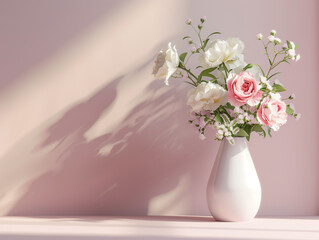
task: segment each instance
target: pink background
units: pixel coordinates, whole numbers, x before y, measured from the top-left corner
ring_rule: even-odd
[[[180,39],[190,31],[184,23],[185,18],[191,17],[195,23],[204,14],[208,19],[206,31],[221,31],[223,38],[237,36],[245,42],[246,62],[266,64],[260,44],[254,36],[261,31],[266,37],[271,29],[276,29],[281,39],[289,39],[299,44],[300,62],[280,67],[284,73],[279,78],[286,88],[296,94],[295,108],[304,116],[298,121],[291,120],[269,139],[264,139],[254,136],[249,146],[262,184],[263,194],[259,215],[315,215],[319,213],[318,130],[318,83],[316,73],[318,66],[318,15],[319,5],[317,1],[234,1],[145,0],[99,1],[70,0],[46,1],[39,0],[19,1],[1,0],[0,5],[0,28],[1,32],[0,51],[0,215],[175,215],[182,214],[209,215],[205,200],[205,188],[219,143],[208,139],[202,142],[187,122],[189,109],[185,105],[188,87],[179,80],[172,80],[170,87],[164,87],[162,82],[153,80],[151,73],[156,52],[170,41],[176,44],[180,54],[187,48]]]

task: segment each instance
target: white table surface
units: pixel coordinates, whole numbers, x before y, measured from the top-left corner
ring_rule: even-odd
[[[74,240],[98,240],[107,239],[142,240],[147,239],[156,240],[163,239],[178,240],[182,239],[191,240],[195,239],[202,240],[214,239],[235,240],[245,240],[258,239],[269,240],[273,239],[278,240],[304,240],[308,239],[319,240],[319,216],[314,217],[291,217],[257,218],[251,221],[245,222],[215,222],[211,217],[199,216],[156,216],[140,217],[109,216],[105,217],[0,217],[0,240],[53,240],[57,239]]]

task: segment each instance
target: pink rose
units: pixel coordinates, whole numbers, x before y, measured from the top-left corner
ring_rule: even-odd
[[[262,98],[262,93],[259,89],[256,81],[253,76],[250,72],[245,71],[233,76],[227,80],[228,92],[228,99],[231,104],[235,106],[241,106],[247,103],[247,104],[251,106],[255,106],[259,103]]]
[[[271,98],[267,97],[264,99],[257,112],[257,118],[260,123],[270,127],[275,131],[279,130],[280,126],[281,126],[286,123],[287,120],[286,105],[283,101],[280,100],[280,95],[278,94],[272,94]]]

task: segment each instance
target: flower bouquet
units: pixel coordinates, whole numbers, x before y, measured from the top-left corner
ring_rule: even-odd
[[[216,140],[222,141],[213,168],[207,187],[207,200],[209,209],[215,220],[228,221],[236,221],[249,220],[255,217],[259,209],[261,200],[261,189],[260,182],[248,149],[246,138],[249,142],[252,132],[266,137],[266,132],[271,138],[271,131],[278,131],[287,121],[288,116],[298,119],[301,115],[296,113],[291,101],[295,98],[294,94],[287,94],[285,98],[281,94],[286,91],[283,85],[276,77],[281,73],[276,70],[278,66],[284,63],[289,64],[293,61],[297,62],[301,56],[295,52],[299,46],[288,40],[284,43],[278,38],[275,30],[271,31],[269,36],[264,41],[262,33],[257,34],[257,38],[262,44],[264,53],[268,60],[269,66],[265,69],[258,64],[248,63],[244,61],[244,44],[239,38],[230,38],[226,40],[214,39],[220,32],[213,32],[203,38],[202,32],[206,17],[202,17],[198,25],[194,26],[189,18],[186,22],[195,32],[196,40],[189,35],[183,38],[190,46],[190,51],[178,55],[176,47],[169,43],[167,51],[160,51],[155,62],[153,73],[157,79],[163,80],[167,86],[170,78],[180,78],[193,87],[188,94],[187,104],[191,107],[191,117],[189,121],[197,130],[201,138],[205,138],[205,130],[210,127],[216,128]],[[197,55],[197,64],[189,66],[190,61]]]
[[[169,43],[166,51],[160,51],[157,57],[153,71],[155,78],[163,80],[167,86],[170,78],[180,78],[194,87],[188,93],[188,104],[191,108],[191,118],[189,122],[197,128],[201,138],[205,138],[205,130],[209,127],[217,128],[216,140],[227,139],[230,143],[234,144],[234,137],[245,137],[250,140],[251,133],[255,132],[265,137],[267,132],[271,137],[271,130],[277,131],[287,121],[288,115],[298,119],[301,115],[296,113],[292,101],[295,97],[294,93],[284,98],[279,93],[287,91],[278,79],[272,81],[280,72],[275,71],[281,63],[297,62],[301,56],[295,52],[298,46],[291,41],[282,42],[276,35],[276,31],[272,30],[265,42],[261,33],[257,34],[257,38],[263,45],[265,55],[268,59],[269,65],[268,69],[264,69],[258,64],[246,63],[244,59],[244,43],[238,38],[230,38],[226,40],[212,39],[221,32],[210,33],[207,37],[201,36],[206,17],[201,17],[199,26],[195,27],[189,18],[185,22],[195,31],[197,41],[188,35],[183,38],[191,46],[190,51],[178,55],[176,48]],[[189,61],[197,54],[198,65],[193,69],[188,67]]]

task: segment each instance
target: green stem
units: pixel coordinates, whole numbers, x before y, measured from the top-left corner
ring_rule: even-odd
[[[200,35],[201,30],[201,28],[198,32],[195,27],[191,24],[192,27],[197,34],[198,37],[200,41],[201,47],[202,49],[203,45],[203,42]]]
[[[225,89],[228,90],[227,84],[228,74],[228,70],[224,62],[222,64],[225,71],[225,73],[226,77],[224,78],[225,84]]]
[[[197,77],[188,69],[183,65],[181,66],[179,66],[179,68],[187,72],[190,79],[193,83],[197,86],[199,82],[198,81]],[[191,79],[190,76],[191,76],[197,81],[193,81],[192,77]]]

